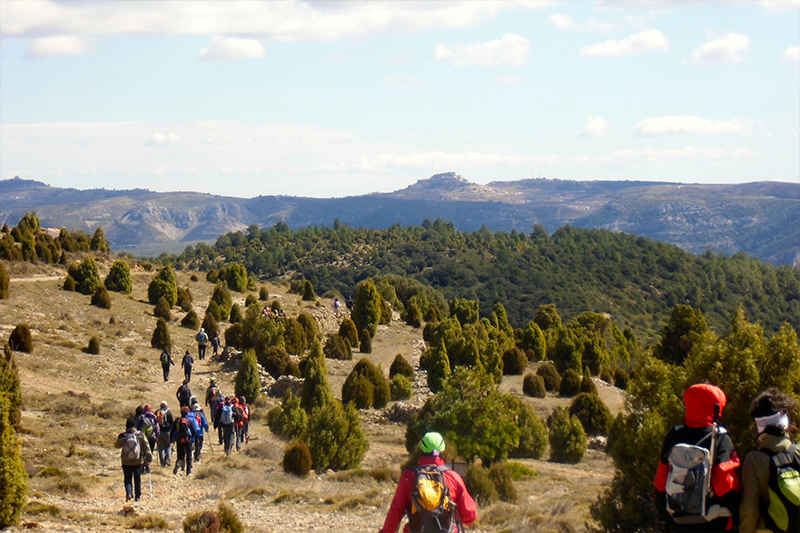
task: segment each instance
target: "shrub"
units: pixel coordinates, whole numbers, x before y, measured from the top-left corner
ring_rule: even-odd
[[[158,349],[163,349],[165,348],[169,350],[171,347],[171,341],[167,323],[163,318],[158,318],[151,340],[151,347]]]
[[[361,353],[370,354],[372,351],[371,342],[372,338],[371,338],[369,330],[365,328],[361,330],[359,337],[359,350]]]
[[[300,313],[297,318],[297,320],[303,327],[306,333],[306,338],[309,346],[313,340],[319,337],[320,334],[316,319],[312,316],[306,313]]]
[[[515,481],[525,480],[537,477],[538,476],[538,472],[532,469],[521,463],[514,461],[510,461],[506,463],[511,473],[512,479]]]
[[[356,408],[361,409],[367,407],[384,408],[390,398],[390,387],[380,368],[363,357],[353,368],[342,387],[342,401],[345,405],[351,401],[356,402]],[[365,387],[360,381],[360,377],[364,378],[370,387]]]
[[[474,463],[469,463],[464,480],[468,491],[473,497],[479,505],[486,507],[497,501],[499,497],[497,490],[487,470],[481,466]]]
[[[562,409],[557,409],[549,419],[549,438],[551,449],[551,460],[558,463],[577,464],[582,460],[587,448],[587,442],[586,435],[580,422],[577,417],[570,416],[568,412]]]
[[[238,304],[234,303],[231,308],[229,318],[229,322],[232,324],[238,323],[242,323],[244,319],[243,313],[242,313],[241,309]]]
[[[252,294],[248,294],[245,300],[245,306],[244,304],[245,309],[250,306],[250,305],[255,304],[258,302],[257,298]]]
[[[150,304],[155,305],[163,297],[166,299],[171,308],[177,301],[177,281],[174,272],[170,266],[165,266],[153,279],[148,286],[148,300]]]
[[[575,416],[580,422],[586,434],[590,436],[597,435],[608,435],[613,419],[611,412],[601,399],[596,394],[586,393],[581,393],[575,398],[570,406],[569,411],[570,416]]]
[[[533,408],[525,402],[515,399],[509,402],[509,406],[513,406],[516,402],[516,420],[520,431],[519,442],[518,446],[509,452],[509,456],[515,458],[521,458],[540,459],[543,455],[547,448],[548,442],[548,432],[545,424],[541,417],[537,415]]]
[[[301,438],[305,435],[308,425],[308,416],[305,410],[301,406],[300,397],[296,396],[289,389],[282,400],[282,405],[274,408],[269,411],[267,417],[267,424],[273,434],[280,438],[287,439]]]
[[[559,390],[559,395],[563,397],[571,397],[576,396],[579,392],[582,377],[572,369],[568,369],[563,376]]]
[[[270,308],[274,313],[280,313],[282,310],[282,306],[280,302],[276,299],[271,303]]]
[[[519,375],[523,373],[527,366],[528,362],[527,356],[525,354],[520,348],[512,347],[504,351],[502,358],[503,362],[503,375]]]
[[[133,283],[130,267],[126,261],[122,260],[116,260],[113,264],[104,282],[104,285],[108,290],[125,294],[131,294]]]
[[[172,318],[171,315],[171,309],[170,305],[165,297],[161,297],[154,308],[154,316],[162,319],[168,322],[170,322]]]
[[[399,374],[404,376],[409,380],[413,380],[415,377],[415,373],[413,368],[409,362],[400,354],[397,354],[390,367],[389,374],[391,378]]]
[[[259,300],[263,301],[267,300],[269,295],[267,290],[266,287],[262,286],[259,291]]]
[[[112,304],[108,290],[102,285],[97,288],[92,296],[91,301],[92,305],[102,309],[111,309]]]
[[[9,295],[9,291],[10,279],[9,275],[1,261],[0,263],[0,299],[8,299]]]
[[[392,378],[390,387],[392,400],[396,401],[410,398],[413,392],[413,387],[411,382],[402,374],[395,374]]]
[[[224,334],[225,342],[226,346],[232,346],[241,349],[243,346],[242,335],[243,337],[243,326],[240,322],[232,325],[226,329]]]
[[[292,375],[297,377],[301,376],[298,366],[289,356],[285,349],[277,346],[264,348],[258,355],[258,361],[266,372],[268,372],[274,379],[278,379],[281,375]]]
[[[304,280],[303,286],[302,301],[315,301],[316,297],[312,283],[308,280]]]
[[[421,325],[423,317],[420,309],[416,302],[412,302],[405,310],[404,315],[404,320],[406,324],[415,328],[419,328]]]
[[[9,408],[9,421],[15,428],[19,426],[21,419],[22,396],[20,379],[18,374],[16,362],[12,351],[8,344],[3,345],[3,353],[0,357],[0,395],[4,395],[10,403]]]
[[[286,448],[283,459],[283,468],[284,472],[298,476],[305,477],[310,471],[312,464],[312,458],[308,447],[303,441],[295,441]]]
[[[69,275],[75,280],[76,290],[81,293],[86,295],[93,294],[96,289],[101,284],[98,271],[97,265],[93,257],[88,256],[80,263],[73,263],[68,270]]]
[[[347,397],[343,391],[343,403],[347,404],[351,402],[359,409],[370,408],[373,404],[373,395],[374,389],[368,378],[363,375],[356,375],[346,383]]]
[[[20,323],[13,330],[9,337],[8,344],[11,350],[26,353],[32,353],[33,349],[33,344],[31,332],[29,326],[25,323]]]
[[[72,292],[76,292],[77,289],[75,280],[71,275],[67,275],[65,279],[65,281],[63,285],[63,290],[69,291]]]
[[[248,404],[255,403],[261,393],[261,381],[258,377],[258,364],[256,361],[256,353],[252,350],[246,350],[242,358],[242,363],[239,367],[239,371],[236,375],[236,382],[235,391],[237,397],[244,396]]]
[[[193,309],[192,311],[188,312],[185,316],[181,321],[181,326],[188,329],[193,330],[197,330],[201,327],[201,323],[197,314]]]
[[[341,360],[350,360],[352,357],[351,351],[349,343],[337,334],[329,336],[324,345],[323,352],[326,358]]]
[[[229,263],[220,273],[221,276],[224,271],[224,280],[229,288],[237,292],[242,293],[246,291],[248,286],[248,276],[245,266],[239,263],[233,262],[235,263]]]
[[[301,405],[307,412],[311,412],[318,407],[324,406],[334,401],[327,376],[327,370],[325,364],[325,357],[319,341],[315,340],[312,344],[303,371],[303,384],[301,400]]]
[[[96,336],[92,336],[89,341],[86,349],[86,353],[94,355],[98,355],[100,352],[100,344],[99,340]]]
[[[151,530],[165,530],[170,528],[169,523],[159,515],[149,514],[147,515],[142,515],[134,517],[128,524],[130,529]]]
[[[222,321],[221,320],[222,313],[218,305],[212,299],[207,306],[205,313],[206,316],[212,316],[216,322]]]
[[[358,331],[356,327],[354,322],[349,318],[344,318],[339,328],[338,334],[349,342],[352,348],[358,347],[359,343],[359,338]]]
[[[525,375],[523,382],[523,391],[526,395],[537,398],[546,398],[546,387],[542,376],[529,373]]]
[[[542,377],[544,381],[545,387],[548,392],[555,392],[560,389],[561,377],[553,364],[543,364],[538,367],[536,374]]]
[[[579,388],[579,393],[585,393],[597,395],[598,394],[596,386],[589,372],[588,373],[588,366],[581,380]]]
[[[201,325],[204,329],[206,334],[211,338],[215,334],[219,334],[220,330],[218,323],[214,316],[207,313]]]
[[[283,332],[284,345],[287,352],[294,355],[299,355],[304,351],[307,346],[306,334],[302,325],[295,319],[284,319],[284,334]]]
[[[443,340],[441,340],[438,346],[429,350],[429,354],[427,358],[427,383],[432,392],[437,392],[441,390],[445,381],[450,375],[450,364],[447,352]]]
[[[218,509],[218,514],[220,522],[220,531],[226,533],[242,533],[244,530],[244,526],[242,523],[233,507],[228,504],[220,502]]]
[[[193,308],[193,299],[191,294],[188,288],[184,288],[178,287],[177,292],[177,299],[176,304],[180,307],[182,311],[187,312],[191,311]]]
[[[192,274],[190,277],[190,281],[193,282],[198,282],[199,280],[198,276],[196,274]]]
[[[629,378],[628,374],[623,370],[618,368],[614,374],[614,386],[620,389],[625,390],[627,389]]]
[[[183,533],[220,533],[220,521],[217,511],[207,511],[192,512],[184,518],[182,525],[183,529]]]
[[[369,443],[363,432],[358,412],[352,403],[344,410],[338,402],[332,401],[312,410],[307,433],[307,443],[312,456],[312,467],[318,470],[332,469],[333,471],[358,467],[369,447]]]
[[[516,502],[518,498],[518,494],[514,485],[511,472],[506,463],[502,462],[496,462],[491,465],[488,474],[490,479],[494,485],[500,499],[506,502]]]
[[[613,385],[613,377],[611,373],[607,370],[603,370],[600,375],[601,380],[610,385]]]
[[[218,320],[227,320],[229,316],[233,303],[232,302],[232,297],[226,285],[222,282],[218,282],[215,287],[212,293],[211,300],[217,305],[219,310]]]
[[[377,329],[377,325],[381,322],[383,313],[383,299],[378,292],[376,287],[372,280],[367,280],[363,281],[357,286],[356,295],[352,312],[352,319],[358,330],[367,329],[370,333],[370,337],[374,336]]]
[[[21,447],[9,417],[11,409],[11,403],[6,394],[0,394],[0,528],[15,526],[19,522],[26,500],[26,495],[28,484],[28,477],[22,455]]]

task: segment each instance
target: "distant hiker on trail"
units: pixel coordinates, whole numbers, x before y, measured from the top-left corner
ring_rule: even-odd
[[[250,406],[246,402],[245,396],[240,396],[239,401],[239,408],[241,409],[243,416],[243,420],[241,426],[241,439],[240,439],[242,443],[249,443],[249,430],[250,410]]]
[[[142,413],[136,417],[136,428],[144,434],[148,441],[151,453],[155,448],[156,442],[160,432],[160,428],[157,417],[151,410],[150,404],[143,407]]]
[[[179,402],[180,407],[189,407],[192,394],[188,385],[188,380],[185,379],[180,387],[177,389],[176,396]]]
[[[160,426],[160,431],[157,440],[157,448],[160,465],[163,467],[171,465],[171,459],[172,449],[170,440],[171,438],[171,430],[174,423],[174,418],[169,409],[166,401],[162,401],[160,407],[155,414]]]
[[[205,358],[206,348],[206,344],[209,340],[208,336],[205,332],[204,328],[200,328],[200,329],[196,336],[196,340],[198,344],[198,356],[201,361]]]
[[[800,531],[800,478],[800,447],[790,439],[798,429],[789,416],[797,407],[797,401],[774,387],[761,392],[752,402],[750,412],[755,420],[759,443],[757,451],[750,452],[745,459],[742,471],[742,498],[740,510],[740,533],[753,533],[766,530],[774,532]]]
[[[184,372],[186,382],[189,382],[191,380],[192,368],[194,361],[193,357],[187,349],[182,360],[182,365]]]
[[[224,443],[224,448],[226,455],[230,455],[232,451],[234,443],[234,423],[233,406],[229,397],[226,397],[223,403],[220,404],[215,415],[215,425],[221,429],[223,438],[221,444]]]
[[[338,299],[339,298],[335,298],[333,303],[334,315],[338,318],[340,314],[340,309],[341,305]]]
[[[354,302],[352,298],[352,296],[348,296],[346,302],[346,306],[348,310],[348,311],[352,311],[352,310],[354,306]]]
[[[198,430],[196,419],[193,413],[190,414],[189,408],[185,406],[181,408],[181,417],[173,426],[171,437],[171,442],[176,443],[177,455],[176,463],[173,469],[173,475],[177,474],[178,469],[184,470],[187,476],[191,475],[192,467],[192,449]]]
[[[240,451],[241,447],[245,440],[245,427],[248,415],[244,414],[249,412],[249,408],[246,403],[244,395],[239,398],[233,398],[232,402],[233,406],[233,412],[236,450]]]
[[[423,454],[416,468],[405,470],[402,474],[382,528],[378,533],[396,533],[403,517],[407,515],[409,520],[402,532],[406,533],[429,532],[440,533],[464,533],[464,527],[472,524],[477,517],[477,507],[475,501],[468,492],[463,480],[459,474],[447,468],[441,454],[445,449],[445,442],[439,433],[431,432],[425,434],[420,445]]]
[[[204,432],[208,431],[209,428],[202,406],[195,402],[192,414],[195,416],[199,430],[194,442],[194,461],[199,463],[204,440]]]
[[[740,462],[727,431],[717,425],[727,401],[724,391],[710,384],[695,384],[684,392],[685,423],[670,430],[662,446],[659,465],[655,480],[655,503],[661,520],[665,522],[668,531],[708,532],[713,531],[733,531],[738,523],[740,483],[737,472]],[[711,472],[710,477],[704,476],[702,472]]]
[[[270,317],[271,319],[271,311],[269,307],[267,306],[265,306],[262,310],[262,316],[269,319]]]
[[[126,431],[118,435],[114,447],[121,449],[121,460],[124,477],[124,484],[126,495],[126,502],[134,498],[138,502],[141,497],[141,476],[144,465],[148,466],[152,460],[152,455],[148,449],[148,444],[146,438],[141,432],[136,430],[136,419],[132,417],[126,420]]]
[[[218,333],[214,331],[211,338],[211,342],[213,350],[213,355],[218,357],[219,353],[219,349],[221,345],[221,341]]]
[[[205,394],[205,406],[210,407],[213,414],[215,407],[214,402],[219,400],[220,391],[218,387],[214,378],[210,378],[210,382]]]
[[[169,351],[166,347],[162,351],[160,357],[160,361],[162,366],[164,382],[167,382],[169,379],[170,370],[170,366],[174,366],[175,364]]]

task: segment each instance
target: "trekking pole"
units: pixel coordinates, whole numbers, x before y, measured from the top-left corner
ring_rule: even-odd
[[[706,495],[710,494],[711,486],[711,478],[715,459],[717,439],[717,429],[719,421],[721,408],[719,403],[714,404],[713,418],[711,440],[710,451],[711,465],[710,470],[706,475],[704,481],[704,487]],[[707,502],[704,497],[702,507],[702,516],[705,517],[708,510],[706,506]]]
[[[149,491],[150,497],[152,500],[153,496],[152,482],[150,470],[148,467],[148,475]]]

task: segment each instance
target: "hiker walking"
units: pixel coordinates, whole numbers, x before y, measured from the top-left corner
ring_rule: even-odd
[[[147,441],[144,435],[136,429],[136,419],[132,417],[127,419],[125,432],[119,434],[114,444],[115,448],[121,449],[121,462],[124,475],[124,484],[126,495],[126,502],[134,498],[138,502],[141,497],[141,476],[144,465],[148,466],[152,460],[152,455],[149,450]]]
[[[198,432],[195,438],[194,445],[194,461],[199,463],[204,440],[204,433],[209,430],[209,427],[202,406],[198,403],[194,403],[193,413],[197,422]]]
[[[244,409],[242,405],[243,396],[241,401],[239,398],[234,397],[231,401],[233,408],[233,415],[236,451],[240,451],[243,442],[244,430],[243,432],[244,424]]]
[[[205,332],[204,328],[201,327],[199,331],[196,336],[196,340],[198,344],[198,356],[201,361],[205,358],[206,348],[206,344],[209,340],[208,336]]]
[[[430,432],[425,434],[420,444],[422,455],[414,469],[405,470],[402,474],[382,528],[378,533],[396,533],[403,517],[408,515],[408,522],[402,531],[406,533],[433,532],[464,533],[464,527],[472,524],[477,517],[477,507],[475,501],[468,492],[463,480],[459,474],[447,468],[441,454],[445,449],[445,442],[439,433]],[[429,490],[419,491],[420,486],[426,486]],[[435,492],[436,498],[432,498]]]
[[[220,404],[215,415],[215,423],[222,431],[225,454],[230,455],[232,451],[234,443],[234,423],[233,406],[229,397],[225,397],[224,402]]]
[[[218,352],[221,345],[221,340],[219,336],[218,332],[214,331],[211,338],[211,343],[213,350],[213,354],[214,356],[218,356]]]
[[[333,304],[334,315],[338,318],[340,315],[340,309],[341,305],[338,299],[339,298],[335,298]]]
[[[348,296],[346,300],[346,306],[348,310],[348,311],[352,311],[354,306],[354,302],[352,298],[352,296]]]
[[[799,402],[774,387],[761,392],[751,403],[750,414],[754,417],[759,441],[758,449],[747,454],[742,471],[742,498],[740,510],[740,533],[754,533],[758,530],[777,532],[800,531],[800,486],[798,482],[800,475],[800,447],[792,442],[791,437],[798,429],[789,416],[796,408]]]
[[[155,414],[160,426],[160,430],[156,443],[159,460],[161,467],[169,466],[171,462],[172,447],[171,440],[171,432],[174,422],[174,418],[169,409],[166,401],[162,401],[160,406]]]
[[[182,369],[183,367],[186,382],[189,382],[191,380],[192,368],[194,361],[193,357],[187,349],[182,359]]]
[[[173,426],[171,437],[171,442],[176,443],[177,456],[176,463],[173,469],[173,475],[177,474],[178,470],[184,470],[187,476],[191,475],[192,465],[192,449],[196,436],[198,432],[196,419],[187,406],[181,407],[181,417]]]
[[[141,413],[136,418],[136,428],[144,434],[148,441],[151,453],[154,451],[157,439],[160,433],[160,428],[157,417],[152,411],[150,405],[145,405]]]
[[[241,435],[240,439],[242,443],[249,443],[249,429],[250,411],[250,407],[247,403],[244,394],[239,399],[239,407],[242,413]]]
[[[160,360],[162,367],[164,382],[169,381],[170,367],[175,365],[170,352],[166,347],[164,347],[160,356]]]
[[[740,482],[737,473],[740,462],[727,431],[717,423],[727,402],[724,392],[716,386],[704,383],[691,386],[684,392],[685,422],[669,431],[662,446],[659,464],[654,484],[656,489],[655,502],[660,518],[666,525],[668,531],[710,532],[715,531],[733,531],[738,523]],[[710,476],[704,476],[702,472],[710,472]]]
[[[192,394],[188,385],[188,381],[186,378],[182,383],[182,384],[177,390],[176,394],[180,407],[189,407]]]

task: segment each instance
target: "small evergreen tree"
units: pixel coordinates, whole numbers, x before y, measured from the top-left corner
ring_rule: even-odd
[[[577,464],[582,460],[587,448],[587,441],[585,432],[578,418],[570,415],[564,409],[557,409],[549,420],[549,439],[551,447],[551,460],[558,463]]]
[[[256,304],[258,300],[257,299],[253,294],[248,294],[245,300],[245,305],[244,307],[246,308],[253,304]]]
[[[351,316],[359,332],[365,328],[369,331],[371,338],[376,334],[378,324],[381,322],[382,316],[383,300],[378,291],[373,281],[368,279],[359,283],[356,292],[356,296]]]
[[[222,316],[220,309],[216,302],[210,300],[205,312],[206,316],[211,316],[216,322],[220,322],[222,320],[221,316]]]
[[[235,393],[237,397],[244,396],[249,404],[255,403],[261,391],[261,386],[258,371],[256,356],[254,350],[246,350],[243,355],[242,361],[235,381]]]
[[[9,417],[11,406],[9,399],[6,394],[0,393],[0,528],[12,527],[17,525],[19,521],[26,502],[26,494],[28,486],[28,477],[22,456],[21,446]]]
[[[91,303],[92,305],[102,309],[109,309],[113,306],[108,291],[104,285],[100,285],[95,291],[91,299]]]
[[[360,331],[359,340],[359,351],[362,353],[368,354],[372,353],[372,349],[371,342],[372,339],[369,330],[365,328]]]
[[[530,321],[523,332],[521,340],[522,346],[526,351],[526,354],[532,352],[533,356],[528,358],[531,362],[536,361],[541,361],[545,359],[547,353],[546,348],[546,338],[541,328],[533,321]]]
[[[397,401],[410,398],[413,392],[413,387],[410,381],[403,375],[398,373],[392,377],[390,388],[391,390],[391,400]]]
[[[276,379],[283,375],[291,375],[297,377],[302,377],[298,366],[284,349],[278,346],[270,346],[257,353],[257,358],[263,369]]]
[[[188,329],[193,330],[197,330],[201,327],[201,323],[197,314],[193,309],[192,311],[188,312],[185,316],[181,321],[181,326]]]
[[[231,308],[230,312],[229,321],[232,324],[238,323],[242,323],[244,319],[243,313],[242,313],[241,309],[238,304],[234,303]]]
[[[92,336],[89,341],[86,349],[86,353],[93,355],[98,355],[100,352],[100,344],[99,340],[96,336]]]
[[[295,441],[286,448],[284,455],[282,464],[284,472],[301,477],[307,476],[312,466],[312,459],[310,451],[307,445],[301,441]]]
[[[191,293],[188,288],[177,287],[177,300],[176,302],[183,312],[189,312],[193,310],[193,299]]]
[[[362,358],[354,367],[343,384],[342,391],[342,401],[345,405],[351,401],[356,401],[358,410],[367,407],[384,408],[390,398],[390,386],[379,367],[372,364],[368,359]],[[364,386],[359,380],[360,376],[364,378],[369,386]],[[369,401],[365,398],[368,393]]]
[[[1,261],[0,264],[0,299],[8,299],[9,295],[9,291],[10,279],[9,275],[5,267]]]
[[[427,360],[427,383],[432,392],[437,392],[441,389],[445,381],[451,374],[449,358],[443,341],[440,341],[438,346],[430,350],[430,354]]]
[[[8,344],[11,350],[26,353],[32,353],[33,349],[33,344],[31,332],[29,326],[25,323],[19,323],[10,334]]]
[[[105,253],[109,252],[108,241],[105,239],[102,227],[98,226],[90,242],[90,250]]]
[[[319,407],[315,408],[309,418],[309,425],[307,433],[307,441],[312,457],[313,468],[317,470],[333,469],[334,471],[358,467],[369,448],[369,443],[363,432],[358,412],[352,403],[344,411],[338,402],[332,402]]]
[[[543,420],[528,403],[515,399],[509,401],[509,407],[513,409],[516,413],[516,419],[520,432],[518,445],[509,451],[509,457],[516,458],[520,458],[541,459],[548,446],[548,430]]]
[[[284,331],[283,336],[285,349],[289,354],[298,355],[302,353],[306,349],[307,345],[306,333],[302,325],[295,319],[284,319]]]
[[[617,368],[614,373],[614,386],[618,388],[623,390],[627,389],[629,378],[628,374],[624,370]]]
[[[404,315],[404,319],[406,324],[415,328],[419,328],[421,325],[423,317],[422,312],[416,302],[412,301],[409,306],[405,310]]]
[[[277,315],[279,315],[282,310],[282,306],[279,300],[275,299],[270,305],[270,308],[273,313]]]
[[[300,397],[294,395],[291,390],[287,390],[281,405],[269,410],[267,418],[267,423],[272,433],[278,437],[284,439],[301,439],[305,436],[308,426],[308,415],[305,410],[301,407],[301,401]]]
[[[132,292],[133,282],[129,264],[123,260],[116,260],[113,264],[104,282],[104,285],[108,290],[125,294],[129,294]]]
[[[415,374],[413,367],[408,362],[401,354],[397,354],[390,367],[389,374],[391,378],[398,374],[402,375],[409,380],[414,380]]]
[[[350,360],[352,357],[350,346],[348,342],[337,334],[334,334],[329,336],[325,343],[323,351],[326,358],[338,360]]]
[[[546,389],[543,378],[539,375],[529,373],[524,376],[523,383],[523,391],[526,395],[537,398],[546,398]]]
[[[171,342],[167,322],[162,318],[158,318],[151,340],[151,347],[158,349],[170,349],[172,345]]]
[[[489,476],[489,471],[482,466],[474,463],[470,463],[467,468],[466,474],[464,480],[465,484],[470,495],[472,495],[478,504],[487,507],[496,502],[499,497],[497,490],[493,482]]]
[[[80,263],[73,263],[68,270],[68,274],[74,279],[77,292],[88,295],[93,294],[100,284],[100,280],[96,262],[92,256],[88,256]]]
[[[5,395],[9,402],[9,421],[15,428],[19,427],[21,420],[21,413],[22,401],[21,384],[13,352],[7,343],[3,346],[3,353],[0,357],[0,395]]]
[[[218,335],[220,332],[220,328],[217,321],[214,319],[213,315],[207,313],[204,317],[203,321],[201,325],[204,329],[206,334],[211,338],[216,334]]]
[[[170,305],[165,297],[161,297],[157,303],[154,308],[154,316],[163,319],[168,322],[172,320],[171,314],[171,310]]]
[[[76,292],[77,289],[75,280],[71,275],[67,275],[65,279],[65,281],[63,285],[63,290],[64,290],[72,292]]]
[[[304,280],[303,288],[302,301],[315,301],[316,297],[312,283],[308,280]]]
[[[575,398],[570,406],[569,411],[570,416],[575,416],[580,422],[586,434],[590,436],[597,435],[608,435],[609,430],[613,421],[613,416],[608,408],[596,394],[586,393],[581,393]]]
[[[167,301],[171,308],[177,301],[177,281],[174,272],[170,266],[165,266],[153,279],[148,286],[148,301],[154,306],[163,296]]]
[[[300,313],[297,318],[297,320],[303,327],[306,333],[306,338],[309,346],[313,339],[317,339],[320,334],[318,326],[315,318],[311,315],[307,313]]]
[[[225,269],[225,279],[229,288],[237,292],[242,293],[246,291],[248,286],[248,275],[245,266],[239,263],[229,263]]]
[[[583,369],[583,377],[581,377],[581,383],[578,389],[578,393],[584,392],[588,394],[592,394],[597,395],[597,385],[594,384],[594,380],[592,379],[592,375],[589,371],[589,366]]]
[[[527,356],[520,348],[514,347],[510,347],[504,351],[502,358],[503,362],[503,375],[518,375],[522,374],[527,366],[528,362]]]
[[[334,402],[334,398],[329,385],[325,363],[325,358],[319,341],[315,340],[311,345],[303,374],[304,379],[301,398],[301,406],[306,412],[310,412],[314,409]]]
[[[352,348],[357,348],[359,344],[359,340],[358,331],[356,327],[354,322],[349,318],[344,318],[341,323],[339,329],[338,334],[349,342]]]
[[[232,346],[241,349],[243,346],[243,325],[240,323],[234,323],[224,331],[225,346]]]
[[[555,392],[559,390],[561,383],[561,377],[553,364],[542,364],[537,369],[536,374],[542,377],[547,391],[551,392]]]
[[[219,316],[217,317],[218,321],[227,320],[229,316],[233,303],[232,302],[232,297],[226,285],[222,282],[217,282],[213,291],[211,299],[219,308]]]
[[[268,300],[269,295],[267,290],[266,287],[262,286],[259,291],[259,300],[264,301]]]
[[[559,390],[559,395],[563,397],[571,397],[576,396],[579,392],[582,377],[572,369],[568,369],[563,375]]]

